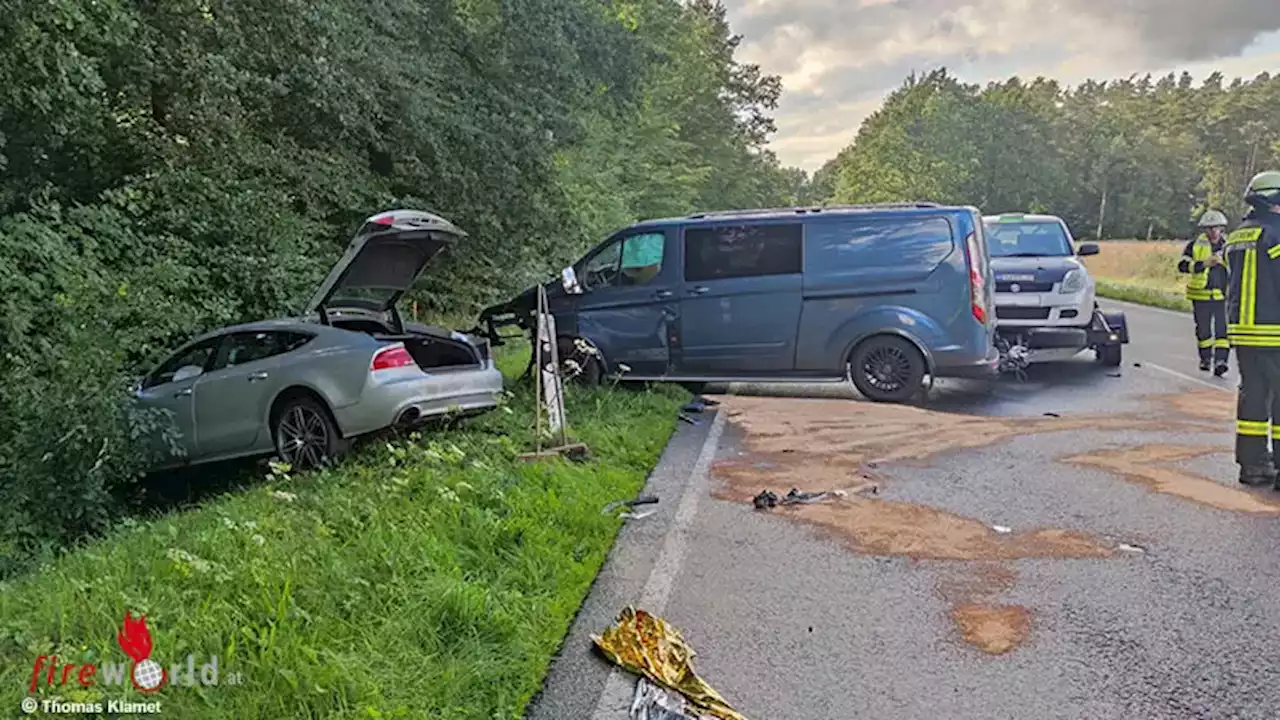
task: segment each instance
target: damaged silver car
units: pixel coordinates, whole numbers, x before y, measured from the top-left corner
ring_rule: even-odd
[[[153,440],[162,458],[155,469],[274,453],[297,468],[313,467],[339,455],[353,438],[396,425],[413,425],[450,412],[475,413],[495,407],[504,386],[486,340],[450,330],[405,322],[396,305],[435,256],[467,234],[444,218],[425,212],[398,209],[368,218],[299,317],[263,321],[227,327],[193,339],[133,386],[137,404],[164,411],[173,423]]]

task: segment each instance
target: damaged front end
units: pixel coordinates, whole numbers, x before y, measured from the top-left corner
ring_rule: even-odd
[[[528,288],[510,300],[490,306],[481,311],[477,325],[470,333],[487,338],[490,344],[495,347],[503,345],[505,340],[519,337],[527,337],[533,332],[537,310],[538,284]],[[582,288],[572,267],[568,267],[561,271],[560,281],[550,281],[542,285],[549,302],[571,295],[582,294]],[[513,326],[519,328],[520,332],[504,335],[501,330]]]

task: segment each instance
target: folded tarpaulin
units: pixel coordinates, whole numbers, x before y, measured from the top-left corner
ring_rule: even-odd
[[[653,682],[683,695],[696,710],[721,720],[746,720],[746,718],[731,708],[725,700],[696,674],[691,664],[694,652],[678,631],[661,619],[642,610],[627,607],[619,614],[617,623],[591,639],[610,661]]]

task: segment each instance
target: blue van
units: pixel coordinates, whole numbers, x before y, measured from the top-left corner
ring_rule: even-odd
[[[874,401],[906,402],[921,390],[925,377],[990,377],[998,371],[992,279],[981,214],[976,208],[913,203],[731,211],[645,221],[618,231],[545,286],[558,335],[560,360],[588,384],[615,373],[627,380],[676,382],[688,385],[722,382],[851,381],[861,394]],[[485,309],[480,319],[493,343],[500,344],[499,328],[515,324],[527,331],[535,326],[536,286],[506,303]]]

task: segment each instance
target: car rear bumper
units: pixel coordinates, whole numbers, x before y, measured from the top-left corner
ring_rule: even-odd
[[[466,413],[490,409],[496,406],[503,390],[503,377],[490,360],[485,367],[436,371],[429,373],[418,371],[402,374],[389,380],[366,385],[359,401],[347,407],[335,410],[335,417],[345,437],[357,436],[383,429],[402,421],[411,422],[455,412]]]

